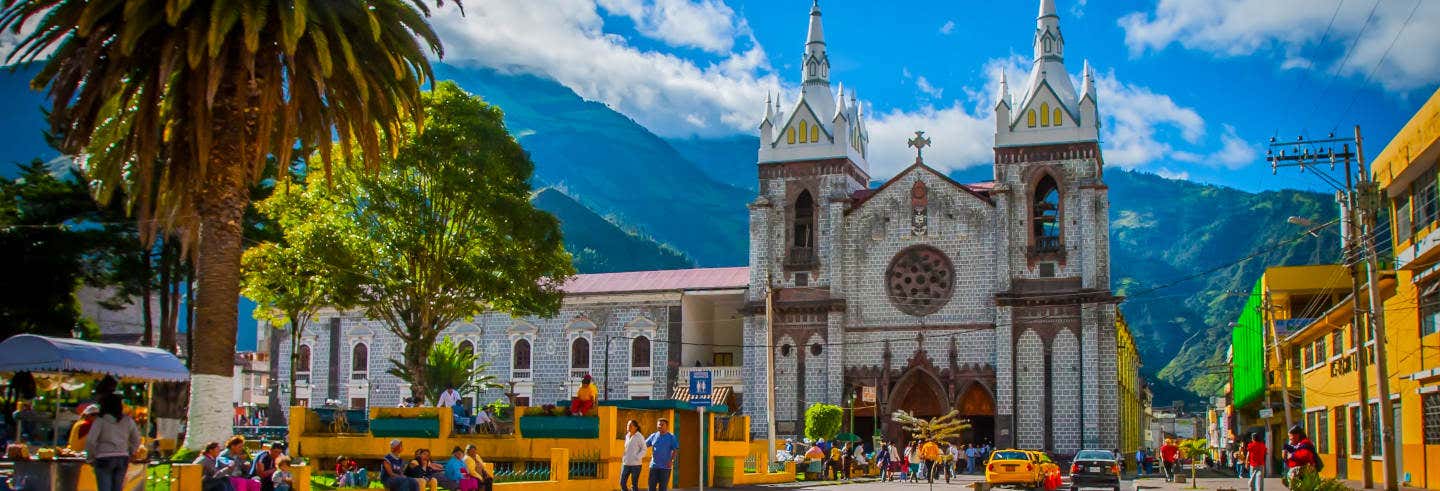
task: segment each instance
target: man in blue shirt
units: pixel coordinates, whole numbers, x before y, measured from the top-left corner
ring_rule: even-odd
[[[671,473],[674,463],[678,462],[678,452],[679,444],[678,439],[674,434],[669,432],[669,423],[667,419],[661,417],[657,422],[658,431],[647,438],[646,445],[652,449],[652,455],[648,483],[649,491],[667,491]]]

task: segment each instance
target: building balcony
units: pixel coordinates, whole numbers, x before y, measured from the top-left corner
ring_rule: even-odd
[[[528,369],[512,369],[510,378],[513,380],[527,380],[531,379],[532,375],[532,370],[527,368]]]
[[[709,367],[680,367],[676,384],[688,384],[691,372],[706,371],[710,372],[713,386],[729,386],[738,388],[743,386],[743,367],[735,366],[713,366]]]
[[[1063,251],[1063,244],[1058,236],[1037,236],[1034,240],[1034,244],[1029,247],[1029,252],[1031,255],[1046,254],[1055,254]]]
[[[651,378],[652,374],[652,369],[649,367],[632,367],[630,370],[630,378],[635,379],[647,379]]]
[[[818,259],[815,251],[813,247],[791,247],[788,250],[783,263],[784,268],[794,270],[814,269],[818,264]]]

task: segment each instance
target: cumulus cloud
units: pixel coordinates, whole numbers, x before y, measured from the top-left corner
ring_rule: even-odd
[[[607,11],[628,17],[633,21],[641,34],[674,46],[698,48],[713,53],[725,53],[732,48],[738,27],[743,25],[735,21],[733,9],[719,0],[702,0],[694,2],[683,0],[599,0],[599,5]]]
[[[911,111],[892,110],[876,115],[867,123],[870,134],[870,151],[868,157],[872,175],[878,178],[890,177],[914,162],[914,151],[905,143],[918,130],[924,130],[933,143],[925,149],[925,160],[928,165],[944,172],[967,167],[991,161],[994,129],[993,114],[978,113],[956,100],[951,106],[938,108],[927,106]]]
[[[1106,163],[1126,168],[1135,168],[1165,157],[1177,148],[1160,135],[1162,130],[1174,130],[1185,144],[1200,145],[1205,132],[1205,121],[1193,108],[1178,105],[1169,95],[1157,93],[1147,87],[1121,82],[1112,71],[1098,74],[1096,80],[1102,124],[1102,137]]]
[[[939,32],[944,35],[948,35],[954,32],[956,27],[956,23],[952,20],[948,20],[940,27]]]
[[[1440,25],[1440,2],[1421,0],[1415,1],[1353,2],[1297,0],[1161,0],[1153,11],[1129,13],[1119,20],[1131,54],[1137,56],[1149,51],[1160,51],[1173,44],[1226,57],[1264,53],[1274,57],[1287,68],[1303,68],[1310,62],[1329,73],[1363,77],[1375,70],[1373,81],[1388,89],[1404,91],[1428,86],[1440,77],[1440,31],[1430,26]],[[1333,14],[1336,18],[1323,47],[1319,45]],[[1354,43],[1354,49],[1348,61],[1344,59],[1345,50]],[[1372,20],[1366,25],[1372,6],[1376,9]],[[1416,8],[1408,26],[1405,21]],[[1386,56],[1392,41],[1395,48]]]
[[[1187,180],[1191,177],[1188,171],[1176,171],[1163,167],[1156,170],[1155,174],[1163,178],[1170,179]]]
[[[1222,167],[1230,169],[1237,169],[1255,162],[1259,154],[1258,150],[1251,144],[1239,136],[1232,125],[1224,124],[1221,139],[1221,148],[1209,153],[1199,153],[1187,151],[1175,151],[1170,156],[1178,161],[1216,167]]]
[[[453,4],[434,17],[435,28],[446,41],[446,62],[462,64],[473,63],[508,71],[534,74],[551,77],[589,99],[602,101],[662,136],[722,136],[752,130],[762,114],[766,94],[781,91],[782,85],[759,43],[746,33],[737,34],[748,48],[733,47],[719,56],[718,61],[702,63],[662,51],[644,50],[631,45],[621,36],[605,31],[601,6],[594,0],[531,0],[523,2],[495,1],[467,2],[464,17],[453,11]],[[685,16],[659,13],[667,2],[606,0],[605,10],[629,17],[666,16],[678,19]],[[696,34],[690,38],[672,36],[674,44],[719,45]],[[741,26],[727,6],[724,10],[725,24]],[[636,24],[659,26],[671,21],[643,20]],[[709,2],[686,3],[694,8],[705,8]],[[658,26],[653,35],[664,36]]]
[[[922,76],[916,77],[916,86],[921,92],[933,98],[941,98],[943,94],[943,88],[936,87],[931,84],[926,77]]]

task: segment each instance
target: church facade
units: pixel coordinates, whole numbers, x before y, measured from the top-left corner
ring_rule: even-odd
[[[920,152],[928,141],[917,133],[915,163],[877,188],[869,187],[868,138],[861,105],[852,92],[832,90],[820,7],[811,6],[799,101],[784,108],[768,103],[760,126],[759,195],[750,205],[750,277],[745,314],[746,360],[745,412],[765,427],[765,350],[772,349],[776,358],[775,423],[780,434],[794,434],[810,402],[838,403],[874,388],[875,402],[858,401],[856,434],[897,409],[935,417],[955,408],[972,421],[972,439],[1070,453],[1083,447],[1114,448],[1118,427],[1115,304],[1109,285],[1108,201],[1098,140],[1099,121],[1093,73],[1086,63],[1078,92],[1065,68],[1065,44],[1053,0],[1042,0],[1033,35],[1033,66],[1017,100],[1003,78],[997,92],[993,182],[969,185],[955,182],[925,164]]]
[[[1117,448],[1119,429],[1116,302],[1110,290],[1107,187],[1104,183],[1094,74],[1086,63],[1078,91],[1066,71],[1064,42],[1053,0],[1041,0],[1032,40],[1035,60],[1023,87],[1013,94],[1005,77],[997,88],[993,182],[961,184],[925,164],[922,151],[929,141],[917,132],[915,163],[877,187],[871,185],[864,109],[854,93],[832,86],[821,9],[811,5],[798,100],[785,104],[767,100],[759,130],[758,194],[748,205],[750,238],[749,267],[579,275],[567,285],[562,312],[551,318],[515,318],[490,312],[451,327],[445,335],[480,354],[504,387],[466,396],[477,404],[503,400],[535,405],[568,399],[584,374],[595,376],[603,398],[682,398],[689,371],[712,371],[719,398],[752,418],[754,435],[766,435],[771,424],[781,436],[803,435],[804,409],[813,402],[840,404],[856,399],[855,434],[903,438],[887,416],[898,409],[929,417],[957,410],[973,423],[967,439],[1068,454],[1083,448]],[[401,345],[380,323],[353,312],[326,312],[302,334],[296,391],[307,404],[395,405],[408,390],[386,371]],[[774,421],[768,418],[767,356],[774,356]],[[282,378],[290,370],[288,341],[275,340]]]

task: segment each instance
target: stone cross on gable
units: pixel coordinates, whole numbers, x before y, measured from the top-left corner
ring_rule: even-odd
[[[916,130],[914,138],[907,140],[908,146],[915,148],[917,153],[916,159],[916,163],[923,163],[923,148],[931,145],[931,139],[924,137],[924,130]]]

